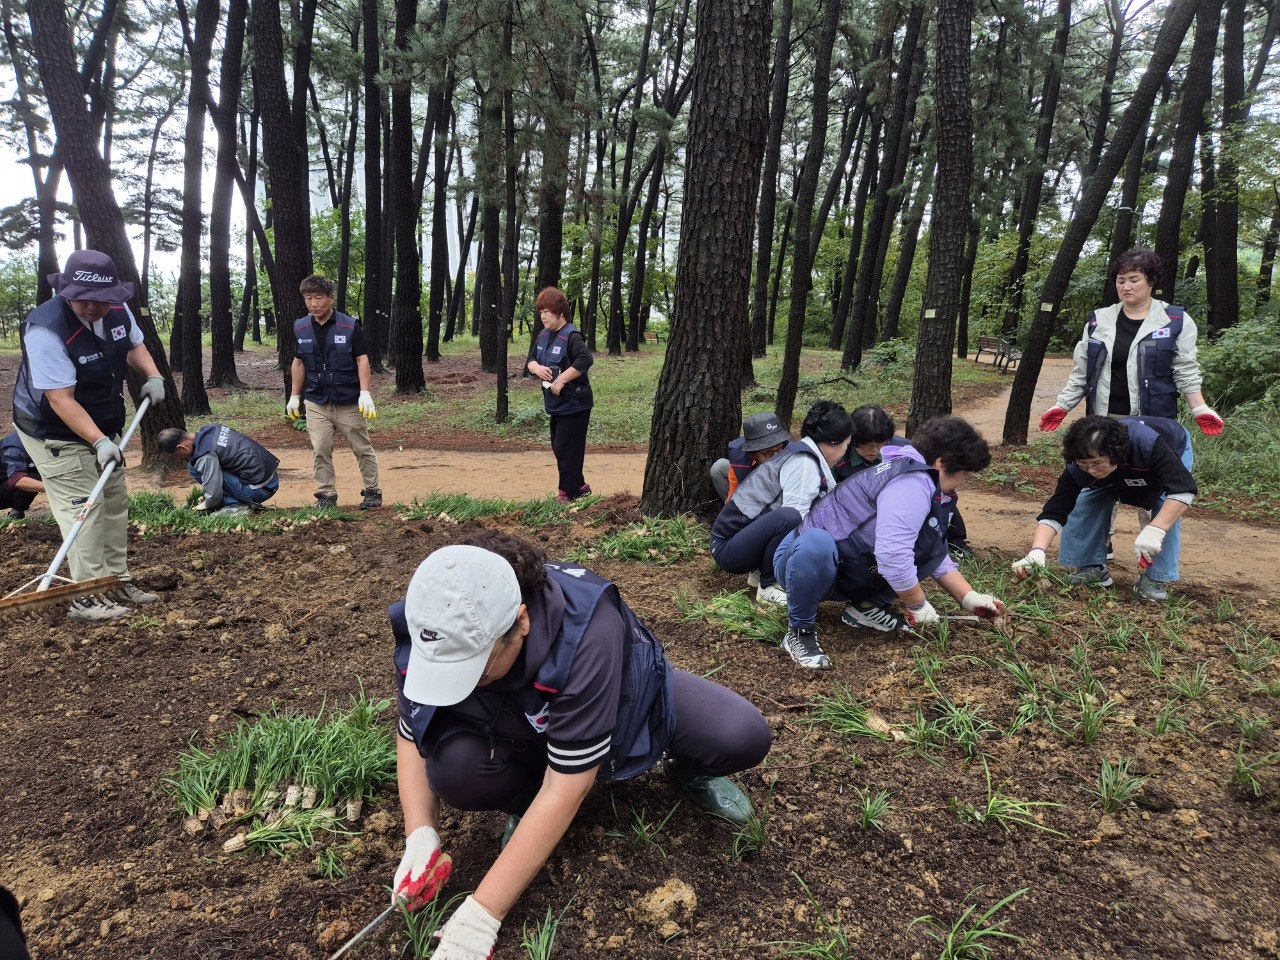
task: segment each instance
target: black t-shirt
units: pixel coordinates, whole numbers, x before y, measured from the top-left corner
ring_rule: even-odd
[[[1132,411],[1132,400],[1129,393],[1128,360],[1137,331],[1145,318],[1135,319],[1130,318],[1121,310],[1117,315],[1114,347],[1110,359],[1111,373],[1110,391],[1107,414],[1113,416],[1128,416]]]

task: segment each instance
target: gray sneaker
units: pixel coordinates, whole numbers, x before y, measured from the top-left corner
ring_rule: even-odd
[[[780,645],[798,665],[812,669],[825,669],[833,666],[818,641],[816,630],[791,628],[787,631]]]
[[[123,581],[120,588],[107,594],[108,599],[118,604],[131,603],[142,605],[150,604],[159,601],[160,597],[157,593],[148,592],[140,589],[130,581]]]
[[[336,494],[329,494],[315,493],[316,509],[337,509],[338,498]]]
[[[1068,582],[1073,585],[1078,585],[1105,588],[1113,586],[1114,582],[1105,564],[1083,565],[1067,576]]]
[[[891,632],[904,629],[906,625],[906,619],[885,607],[881,607],[866,601],[847,605],[842,616],[842,622],[848,626],[864,627],[884,632]]]
[[[240,504],[235,504],[222,507],[216,513],[217,516],[224,517],[248,515],[252,510],[248,505]]]
[[[115,603],[111,599],[104,597],[86,597],[72,602],[67,611],[68,618],[88,622],[104,622],[118,619],[127,615],[128,609]]]
[[[1140,575],[1134,586],[1134,594],[1140,599],[1156,602],[1165,602],[1168,598],[1168,591],[1163,583],[1152,580],[1146,573]]]

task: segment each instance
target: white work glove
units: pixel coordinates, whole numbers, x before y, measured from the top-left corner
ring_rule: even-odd
[[[1023,579],[1029,576],[1038,575],[1043,572],[1046,566],[1046,555],[1044,550],[1040,548],[1032,548],[1026,556],[1012,564],[1012,571],[1017,579]]]
[[[392,898],[393,903],[400,903],[407,912],[416,911],[433,900],[450,875],[452,863],[448,854],[442,855],[438,833],[429,826],[421,826],[414,830],[406,840],[405,851],[394,878]]]
[[[1192,408],[1190,412],[1193,418],[1204,434],[1209,435],[1218,435],[1223,431],[1224,421],[1218,413],[1205,403]]]
[[[301,415],[301,397],[298,395],[292,395],[289,400],[286,406],[286,414],[291,421],[295,421],[299,419]]]
[[[435,960],[490,960],[501,923],[476,902],[472,896],[468,896],[436,935],[439,942],[431,957]]]
[[[377,415],[376,410],[372,396],[369,391],[361,391],[359,395],[358,406],[359,412],[368,420],[375,419]]]
[[[1134,542],[1134,549],[1138,560],[1143,567],[1152,563],[1157,555],[1161,552],[1166,531],[1156,527],[1150,523],[1142,528]]]
[[[961,602],[962,607],[968,612],[990,619],[994,619],[1003,615],[1005,611],[1005,606],[1002,601],[992,595],[970,590],[964,597]]]
[[[207,512],[207,500],[203,499],[203,498],[191,507],[192,510],[200,512]]]
[[[140,390],[140,394],[142,398],[150,399],[153,406],[158,405],[164,401],[165,395],[164,377],[157,375],[148,377]]]
[[[906,618],[911,626],[915,627],[932,625],[940,622],[940,616],[930,602],[926,598],[919,607],[906,607]]]
[[[122,469],[124,465],[124,458],[122,450],[111,438],[104,436],[94,443],[93,447],[100,471],[105,469],[109,463],[113,462]]]

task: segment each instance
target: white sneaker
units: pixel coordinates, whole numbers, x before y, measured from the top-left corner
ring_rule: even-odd
[[[71,603],[67,612],[67,618],[90,622],[103,622],[118,619],[127,615],[128,609],[105,597],[89,597],[76,600]]]
[[[766,586],[761,586],[757,588],[756,598],[758,602],[763,602],[772,603],[784,606],[787,604],[787,594],[777,583]]]
[[[156,602],[161,598],[158,594],[141,590],[131,581],[123,581],[120,588],[106,594],[107,599],[117,604],[132,603],[140,605],[144,605]]]
[[[758,570],[754,570],[747,574],[747,586],[753,588],[760,588],[760,573]]]
[[[780,645],[798,665],[812,669],[826,669],[831,667],[831,662],[818,641],[816,631],[812,629],[802,629],[792,628],[787,631]]]

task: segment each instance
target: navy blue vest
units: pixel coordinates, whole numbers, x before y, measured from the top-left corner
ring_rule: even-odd
[[[1182,332],[1185,313],[1181,306],[1169,305],[1164,309],[1170,321],[1166,326],[1150,332],[1137,343],[1138,404],[1141,414],[1146,416],[1176,419],[1178,391],[1173,379],[1173,366],[1177,351],[1177,342]],[[1096,415],[1096,394],[1098,383],[1108,365],[1107,351],[1104,344],[1091,336],[1098,323],[1096,312],[1091,313],[1087,328],[1090,338],[1088,342],[1085,391],[1086,415]]]
[[[548,563],[545,569],[564,594],[567,609],[560,629],[536,674],[533,685],[544,700],[553,698],[564,689],[588,623],[602,598],[613,604],[620,612],[627,631],[617,719],[612,734],[609,757],[599,768],[597,779],[603,781],[623,780],[643,773],[662,758],[675,732],[675,719],[672,675],[660,642],[624,602],[613,584],[580,567]],[[402,600],[388,608],[396,643],[395,662],[402,675],[407,668],[411,643]],[[436,708],[417,704],[408,723],[420,753],[427,754],[425,737]]]
[[[1124,463],[1117,465],[1117,470],[1104,479],[1096,480],[1073,463],[1068,464],[1067,471],[1082,488],[1109,489],[1119,502],[1148,509],[1157,509],[1164,494],[1163,486],[1149,478],[1153,450],[1158,439],[1162,439],[1180,458],[1189,443],[1186,429],[1174,419],[1152,417],[1124,417],[1119,420],[1126,425],[1129,435],[1129,443]]]
[[[221,424],[210,424],[196,431],[191,459],[193,463],[210,452],[216,456],[224,473],[230,474],[251,487],[260,487],[276,474],[279,462],[275,456],[255,441]]]
[[[112,438],[123,431],[126,417],[122,392],[127,369],[127,356],[133,345],[131,338],[132,322],[124,307],[113,307],[102,319],[105,338],[100,339],[75,315],[64,298],[55,296],[35,309],[21,326],[20,337],[28,326],[46,327],[58,336],[77,371],[74,398],[104,434]],[[23,337],[23,360],[15,385],[13,399],[14,423],[26,434],[42,439],[84,441],[53,412],[45,394],[31,383],[30,361]]]
[[[335,310],[332,319],[321,327],[314,326],[310,314],[294,321],[297,357],[303,362],[306,373],[305,399],[318,403],[331,403],[337,405],[351,405],[358,401],[360,389],[359,376],[351,341],[356,328],[356,320]],[[315,340],[317,329],[324,342],[322,350]]]
[[[577,333],[582,350],[587,348],[574,324],[567,323],[554,333],[545,327],[540,332],[534,348],[534,359],[539,363],[552,369],[554,376],[571,366],[574,358],[570,351],[570,336]],[[550,389],[543,389],[544,406],[548,415],[555,416],[582,412],[593,407],[593,394],[587,373],[582,371],[581,375],[563,386],[558,396],[553,394]]]
[[[810,446],[800,441],[791,441],[782,451],[750,470],[740,482],[733,496],[727,501],[712,526],[711,539],[713,544],[726,542],[758,517],[774,508],[781,500],[780,472],[786,461],[794,456],[807,456],[819,463],[820,479],[819,498],[827,492],[826,474],[822,472],[818,456]]]

